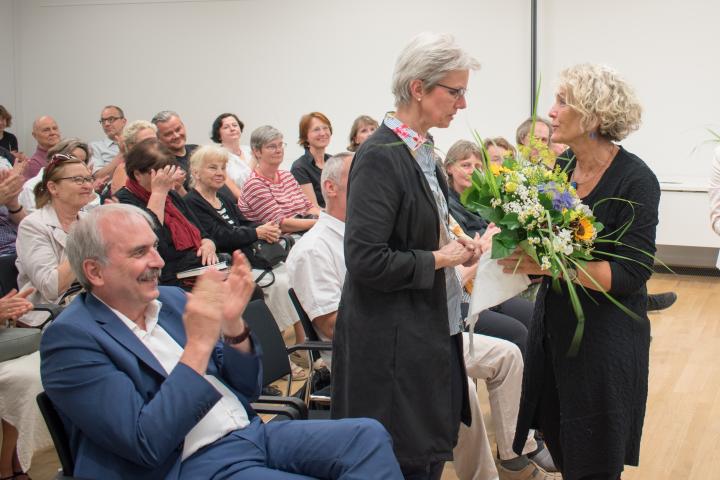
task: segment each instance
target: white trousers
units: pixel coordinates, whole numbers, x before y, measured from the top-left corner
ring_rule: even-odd
[[[493,425],[500,459],[507,460],[517,456],[512,449],[519,407],[522,384],[523,362],[520,350],[512,343],[501,339],[473,333],[474,352],[470,354],[470,333],[463,333],[463,341],[464,357],[468,376],[472,379],[484,381],[488,391]],[[493,453],[490,446],[474,384],[470,382],[469,400],[472,417],[471,428],[461,424],[457,444],[453,452],[455,470],[460,480],[496,480],[498,476]],[[530,430],[523,452],[528,453],[538,448],[534,438],[534,431]]]

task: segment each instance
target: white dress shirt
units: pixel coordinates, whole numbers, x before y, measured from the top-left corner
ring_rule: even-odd
[[[212,443],[233,431],[244,428],[250,423],[244,406],[231,390],[224,383],[214,376],[205,374],[204,378],[223,396],[185,437],[182,460],[186,459],[198,450]],[[158,323],[158,317],[162,304],[159,300],[154,300],[148,307],[145,314],[146,330],[142,330],[138,325],[120,312],[108,306],[118,317],[139,339],[159,362],[168,374],[174,369],[183,353],[183,349]]]
[[[346,270],[344,258],[344,237],[345,223],[325,212],[321,212],[317,223],[297,241],[291,250],[286,261],[290,282],[303,308],[311,319],[337,311],[339,306]],[[331,352],[322,351],[321,356],[330,369],[331,366]],[[328,341],[332,340],[316,329],[321,340]]]

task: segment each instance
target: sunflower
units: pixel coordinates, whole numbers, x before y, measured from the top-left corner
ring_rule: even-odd
[[[575,238],[581,241],[589,241],[593,239],[595,234],[595,230],[592,223],[587,218],[583,217],[578,220],[575,230],[574,234]]]

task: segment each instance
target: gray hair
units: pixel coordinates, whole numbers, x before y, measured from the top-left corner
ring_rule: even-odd
[[[168,121],[173,117],[181,118],[175,111],[168,110],[164,110],[157,113],[151,120],[152,124],[156,125],[159,123],[164,123]]]
[[[65,251],[72,270],[80,284],[90,293],[92,286],[85,275],[82,263],[87,259],[93,259],[104,265],[108,264],[107,249],[107,244],[102,235],[99,225],[100,221],[106,217],[113,215],[127,217],[138,215],[146,220],[150,227],[154,229],[154,222],[151,216],[140,208],[127,204],[106,204],[95,208],[79,219],[71,228],[67,240]]]
[[[250,143],[252,150],[260,150],[263,146],[272,141],[279,138],[283,138],[283,134],[277,129],[269,125],[265,125],[255,129],[251,134]]]
[[[350,152],[342,152],[327,159],[323,168],[321,176],[321,192],[326,204],[328,202],[326,189],[325,186],[325,182],[329,180],[335,184],[340,185],[342,177],[342,173],[344,165],[346,159],[352,158],[354,154]]]
[[[476,70],[480,68],[479,62],[456,44],[453,36],[449,34],[426,33],[416,35],[401,52],[396,61],[392,81],[392,92],[395,97],[395,107],[410,103],[412,99],[410,91],[410,85],[413,80],[418,79],[423,81],[424,89],[429,92],[449,72],[459,70]]]

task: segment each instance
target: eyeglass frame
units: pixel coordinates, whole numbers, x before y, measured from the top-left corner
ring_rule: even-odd
[[[102,118],[97,122],[101,125],[108,123],[109,124],[113,123],[116,121],[124,118],[123,116],[117,117],[113,116],[105,118]]]
[[[280,150],[283,150],[288,147],[286,142],[282,142],[278,145],[269,145],[267,144],[262,146],[262,148],[267,148],[268,150],[272,152],[276,152]]]
[[[93,184],[96,179],[94,175],[87,176],[75,175],[77,176],[61,177],[56,179],[55,182],[62,180],[72,180],[76,185],[81,186],[85,183]]]
[[[440,83],[436,83],[435,85],[446,89],[456,100],[459,99],[467,94],[468,90],[467,88],[456,88],[445,85]]]

